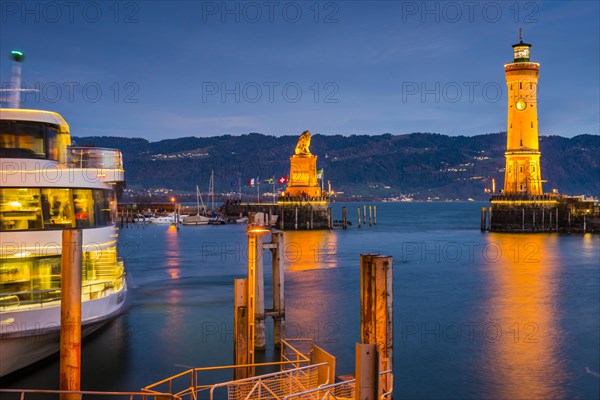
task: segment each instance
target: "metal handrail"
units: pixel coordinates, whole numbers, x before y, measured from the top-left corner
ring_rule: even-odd
[[[23,389],[0,389],[0,393],[13,393],[20,394],[20,400],[25,400],[25,394],[68,394],[79,395],[80,400],[84,395],[97,396],[129,396],[130,400],[140,397],[145,400],[149,397],[162,400],[166,399],[183,400],[178,396],[173,394],[165,393],[123,392],[101,391],[77,391],[55,390],[24,389]]]
[[[214,391],[215,389],[233,384],[239,384],[245,382],[251,382],[255,380],[257,381],[255,387],[260,383],[267,378],[274,377],[282,375],[289,374],[293,372],[298,372],[306,370],[312,368],[316,368],[320,367],[327,366],[329,375],[330,364],[325,362],[318,364],[314,364],[287,370],[280,371],[237,380],[233,380],[212,385],[210,391],[210,399],[213,400]]]

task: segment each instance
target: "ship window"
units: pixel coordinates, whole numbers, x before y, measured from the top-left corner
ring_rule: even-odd
[[[54,126],[43,123],[23,121],[5,121],[0,121],[0,156],[8,158],[35,158],[57,160],[58,152],[56,137],[58,131]]]
[[[24,230],[46,230],[72,228],[89,228],[113,225],[116,220],[116,201],[114,192],[110,190],[97,189],[35,188],[1,188],[0,193],[0,213],[1,231]]]
[[[42,229],[42,214],[40,194],[40,190],[31,188],[3,188],[0,192],[0,218],[1,230],[17,230]]]

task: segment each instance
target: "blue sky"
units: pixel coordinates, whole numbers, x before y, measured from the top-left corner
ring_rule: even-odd
[[[598,1],[545,2],[539,1],[454,2],[390,1],[320,1],[197,2],[179,1],[14,2],[3,0],[0,4],[0,81],[5,87],[10,80],[10,50],[17,48],[26,53],[22,79],[26,88],[39,88],[38,94],[26,94],[23,107],[57,110],[67,119],[75,136],[102,135],[140,137],[152,140],[190,136],[204,136],[257,132],[274,135],[296,135],[307,129],[322,134],[365,134],[434,132],[451,135],[472,135],[506,130],[506,94],[503,65],[512,59],[512,45],[518,41],[518,28],[523,27],[525,41],[532,43],[532,60],[541,63],[538,98],[540,134],[570,136],[599,133],[600,87],[600,10]]]

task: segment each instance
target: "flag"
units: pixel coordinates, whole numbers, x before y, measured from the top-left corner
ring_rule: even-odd
[[[323,168],[322,168],[317,171],[317,179],[321,179],[322,181],[323,177],[323,172],[324,172]]]
[[[278,178],[278,184],[286,184],[288,181],[288,176],[285,176]]]
[[[256,183],[256,179],[254,178],[250,178],[252,179],[248,179],[247,184],[248,182],[248,186],[253,187],[254,187],[255,183]]]
[[[265,182],[266,183],[272,184],[274,182],[274,178],[268,178],[270,179],[266,179]]]

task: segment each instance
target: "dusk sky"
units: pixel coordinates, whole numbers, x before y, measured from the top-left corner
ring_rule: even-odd
[[[27,54],[23,69],[23,87],[41,89],[24,95],[23,107],[49,109],[63,114],[76,137],[97,135],[139,137],[154,140],[170,138],[256,132],[273,135],[297,135],[308,128],[313,134],[367,134],[431,132],[453,135],[470,135],[506,131],[506,92],[503,65],[512,60],[512,44],[518,42],[518,30],[522,26],[524,41],[532,44],[532,61],[541,63],[538,98],[540,135],[599,134],[600,40],[600,9],[598,1],[398,2],[387,1],[303,2],[195,2],[187,1],[17,2],[1,1],[0,56],[0,81],[5,88],[10,80],[10,51],[17,48]]]

